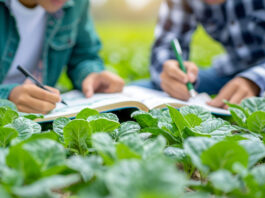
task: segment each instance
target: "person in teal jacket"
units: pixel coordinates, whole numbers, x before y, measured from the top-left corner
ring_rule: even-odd
[[[45,114],[55,108],[56,103],[61,100],[59,91],[53,88],[57,81],[64,67],[67,66],[67,73],[76,89],[82,90],[86,97],[90,97],[96,92],[112,93],[121,91],[124,85],[123,79],[105,70],[104,65],[98,54],[101,48],[101,44],[97,35],[94,29],[92,19],[89,12],[89,0],[0,0],[0,79],[1,83],[0,88],[0,98],[9,100],[15,103],[19,110],[23,112],[37,113],[41,113]],[[48,86],[52,93],[42,90],[32,83],[28,83],[24,76],[16,69],[17,65],[21,65],[36,76],[44,84]]]

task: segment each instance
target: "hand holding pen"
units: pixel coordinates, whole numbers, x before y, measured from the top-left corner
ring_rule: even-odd
[[[45,86],[44,89],[39,86],[35,84],[23,84],[19,86],[17,86],[11,91],[9,96],[9,100],[16,104],[17,107],[19,111],[29,113],[39,113],[46,114],[52,110],[56,107],[56,103],[61,102],[60,93],[57,89],[50,87]]]
[[[163,67],[163,69],[161,75],[161,88],[171,96],[178,99],[183,100],[187,100],[191,98],[191,97],[195,97],[197,94],[193,87],[193,84],[197,79],[199,69],[198,68],[193,62],[183,61],[182,58],[182,51],[179,44],[177,40],[172,41],[172,50],[174,50],[174,60],[173,58],[164,62]]]

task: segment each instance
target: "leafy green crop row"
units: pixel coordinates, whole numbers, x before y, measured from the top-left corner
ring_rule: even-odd
[[[96,111],[91,109],[83,109],[73,121],[67,118],[58,118],[53,123],[52,130],[42,131],[41,126],[31,120],[41,116],[18,113],[14,105],[7,101],[1,101],[0,118],[0,198],[19,197],[45,198],[49,197],[112,198],[183,198],[232,197],[261,198],[265,197],[265,164],[263,164],[265,153],[264,137],[265,133],[265,98],[252,98],[244,101],[240,106],[229,104],[234,121],[230,122],[215,117],[209,112],[200,107],[195,106],[183,107],[179,111],[169,106],[166,110],[155,110],[148,112],[136,111],[131,116],[135,121],[120,123],[118,117],[111,113],[100,114]]]

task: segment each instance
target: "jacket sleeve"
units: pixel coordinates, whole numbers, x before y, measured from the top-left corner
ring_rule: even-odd
[[[152,80],[156,86],[160,87],[160,75],[164,62],[171,59],[176,59],[172,48],[171,47],[171,41],[176,38],[178,39],[182,48],[183,52],[183,56],[184,60],[188,60],[189,58],[190,45],[192,34],[196,30],[197,25],[196,21],[191,9],[186,0],[165,0],[162,4],[160,9],[158,23],[156,27],[155,34],[155,41],[152,48],[151,61],[151,65],[150,69]]]
[[[9,96],[11,91],[13,91],[11,90],[17,86],[19,86],[19,84],[1,84],[0,87],[0,99],[8,99]]]
[[[72,81],[75,88],[81,90],[82,88],[82,83],[85,78],[91,73],[96,72],[100,72],[104,70],[103,62],[99,56],[99,52],[101,48],[101,43],[95,31],[91,16],[88,11],[89,5],[87,0],[82,10],[82,14],[78,29],[76,45],[73,49],[68,65],[67,73]]]
[[[265,97],[265,64],[261,64],[263,65],[256,66],[245,71],[237,75],[237,76],[246,78],[252,81],[258,86],[259,86],[260,90],[260,96]]]

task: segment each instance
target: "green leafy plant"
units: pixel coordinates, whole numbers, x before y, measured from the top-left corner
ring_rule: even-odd
[[[183,107],[177,110],[169,105],[167,109],[153,110],[149,112],[137,111],[130,116],[135,120],[121,123],[116,115],[111,113],[100,113],[91,109],[83,109],[73,121],[67,118],[58,118],[51,124],[51,130],[43,131],[41,125],[31,120],[40,116],[35,114],[21,114],[10,104],[0,107],[0,196],[10,198],[24,197],[49,198],[59,197],[132,198],[167,198],[244,197],[249,198],[254,197],[263,198],[265,194],[265,169],[264,163],[265,155],[264,132],[264,104],[262,98],[253,98],[243,101],[241,105],[228,104],[234,120],[229,122],[217,117],[200,107],[194,106]]]

